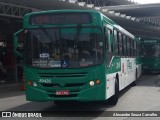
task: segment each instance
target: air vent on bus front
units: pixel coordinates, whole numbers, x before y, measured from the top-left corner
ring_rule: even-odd
[[[41,77],[57,78],[64,77],[83,77],[88,73],[86,72],[82,72],[80,73],[39,73],[37,74]]]
[[[67,83],[67,85],[66,83],[64,87],[80,87],[84,85],[85,84],[87,83]],[[60,84],[56,84],[50,83],[52,84],[47,84],[43,83],[42,85],[45,87],[61,87]]]
[[[77,94],[73,94],[66,96],[62,96],[51,94],[49,94],[49,97],[60,98],[66,98],[73,97],[77,97],[78,95]]]

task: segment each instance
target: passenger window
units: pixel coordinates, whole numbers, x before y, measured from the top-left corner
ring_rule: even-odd
[[[128,36],[127,43],[127,50],[128,54],[127,54],[129,58],[130,56],[130,40]]]
[[[124,34],[123,37],[123,44],[122,42],[123,46],[123,56],[126,56],[126,46],[125,41],[126,43],[126,38]]]
[[[117,32],[118,31],[114,30],[114,43],[115,55],[118,55],[118,44],[117,40],[118,40]]]
[[[136,41],[134,41],[134,45],[135,57],[137,55],[136,52]]]
[[[123,34],[119,33],[119,55],[122,56],[122,35]]]
[[[133,56],[132,45],[132,39],[130,37],[130,56],[132,57]]]
[[[117,46],[117,54],[115,54],[119,56],[120,54],[120,41],[119,36],[119,32],[117,32],[117,44],[116,42]]]

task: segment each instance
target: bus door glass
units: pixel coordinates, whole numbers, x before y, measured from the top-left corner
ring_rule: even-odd
[[[108,25],[106,25],[105,30],[105,34],[106,48],[106,64],[108,68],[110,66],[113,54],[113,47],[112,43],[113,35],[112,28],[113,30],[112,26]]]

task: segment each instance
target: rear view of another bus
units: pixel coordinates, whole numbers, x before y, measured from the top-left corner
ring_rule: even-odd
[[[160,69],[160,40],[152,38],[144,38],[146,39],[142,39],[142,58],[143,64],[142,68],[144,73],[148,73],[152,71],[159,71]]]

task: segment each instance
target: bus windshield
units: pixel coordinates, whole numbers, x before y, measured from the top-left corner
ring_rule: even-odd
[[[81,67],[94,66],[102,63],[103,61],[103,48],[102,34],[101,29],[93,27],[91,28],[86,28],[79,26],[81,27],[73,28],[54,28],[50,29],[46,28],[38,29],[34,29],[26,30],[25,32],[26,36],[25,45],[25,64],[33,67],[50,68],[77,68]]]
[[[145,44],[143,47],[143,56],[146,57],[160,57],[160,44]]]

